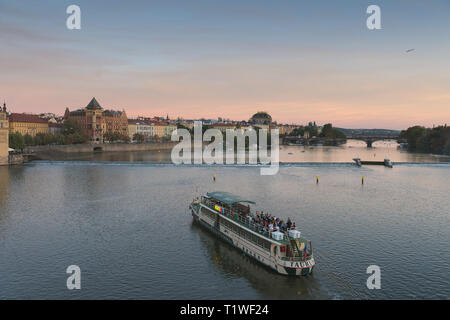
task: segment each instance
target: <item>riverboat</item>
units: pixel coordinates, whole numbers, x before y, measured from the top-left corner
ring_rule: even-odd
[[[189,207],[195,221],[218,236],[257,261],[283,275],[300,276],[311,274],[315,265],[311,241],[302,237],[299,230],[285,228],[277,231],[269,230],[261,221],[263,213],[253,212],[250,206],[256,203],[227,192],[210,192],[193,200]]]

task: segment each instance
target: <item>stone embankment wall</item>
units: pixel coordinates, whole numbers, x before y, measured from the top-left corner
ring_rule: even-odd
[[[153,143],[131,144],[88,144],[66,145],[32,146],[28,147],[23,151],[26,153],[53,152],[72,153],[95,152],[120,152],[143,151],[166,150],[171,150],[178,142],[167,142],[165,143]]]
[[[24,162],[24,158],[22,154],[10,154],[9,157],[9,164],[14,165],[18,165],[23,163]]]
[[[8,160],[8,156],[0,156],[0,165],[7,165],[9,164]]]

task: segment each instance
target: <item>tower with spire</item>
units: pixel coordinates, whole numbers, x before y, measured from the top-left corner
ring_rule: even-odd
[[[71,111],[66,107],[64,118],[66,120],[70,119],[78,122],[90,138],[91,142],[96,143],[102,143],[105,135],[107,134],[110,136],[113,134],[123,137],[128,137],[128,121],[126,113],[124,109],[122,111],[118,111],[110,109],[104,109],[94,96],[85,108]]]
[[[2,107],[0,107],[0,165],[7,165],[8,163],[9,145],[9,133],[8,118],[7,114],[6,103],[4,102]]]

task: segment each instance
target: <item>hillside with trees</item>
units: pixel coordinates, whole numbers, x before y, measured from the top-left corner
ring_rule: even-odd
[[[437,154],[450,155],[450,128],[445,125],[432,128],[426,128],[422,126],[414,126],[402,131],[400,135],[400,139],[405,139],[408,144],[408,151],[414,152],[427,153]]]

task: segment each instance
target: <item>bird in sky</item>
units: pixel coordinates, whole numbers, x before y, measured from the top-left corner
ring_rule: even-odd
[[[412,48],[414,49],[410,49],[406,50],[406,54],[407,53],[414,51],[416,49]]]

